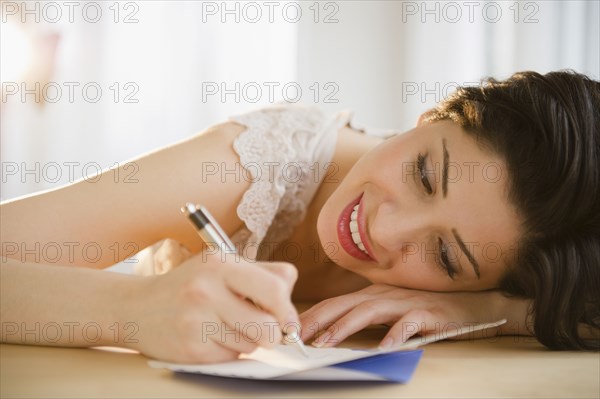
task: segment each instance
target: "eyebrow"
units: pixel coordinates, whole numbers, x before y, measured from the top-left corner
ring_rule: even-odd
[[[444,137],[442,140],[443,153],[443,157],[442,180],[442,186],[443,197],[444,199],[447,195],[448,185],[448,176],[449,158],[449,154],[446,147],[446,141]]]
[[[480,279],[480,274],[479,267],[478,263],[473,256],[468,250],[465,244],[456,230],[453,227],[452,232],[453,234],[460,247],[463,252],[467,257],[471,264],[478,279]]]

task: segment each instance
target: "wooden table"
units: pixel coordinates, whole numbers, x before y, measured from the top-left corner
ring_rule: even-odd
[[[436,397],[543,397],[600,398],[600,353],[550,352],[529,337],[504,337],[493,339],[439,342],[424,347],[424,354],[412,380],[406,385],[376,382],[314,382],[252,381],[195,375],[177,375],[169,371],[149,368],[144,357],[135,353],[102,349],[78,349],[9,345],[0,345],[0,394],[2,398],[15,397],[211,397],[316,397],[349,398]],[[382,330],[365,330],[353,337],[342,346],[367,347],[375,345],[382,336]]]

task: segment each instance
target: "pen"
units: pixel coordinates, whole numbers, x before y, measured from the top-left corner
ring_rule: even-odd
[[[187,202],[180,210],[187,215],[189,220],[194,226],[198,233],[205,243],[217,245],[220,249],[226,253],[237,253],[235,246],[217,222],[206,208],[202,206],[197,206]],[[295,331],[287,334],[283,333],[288,340],[284,340],[284,344],[291,343],[306,357],[308,357],[305,347],[297,332]]]

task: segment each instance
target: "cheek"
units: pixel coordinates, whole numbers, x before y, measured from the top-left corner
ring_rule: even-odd
[[[431,270],[431,266],[424,264],[416,264],[407,262],[403,264],[398,263],[390,269],[372,268],[361,268],[354,271],[366,278],[373,283],[378,283],[396,286],[409,289],[428,290],[443,290],[448,288],[449,281],[445,281],[444,276],[436,274],[436,270]]]
[[[332,207],[328,204],[330,204],[331,196],[321,209],[318,214],[316,227],[317,229],[317,233],[321,242],[327,240],[329,235],[328,228],[329,230],[329,225],[328,221],[330,221],[332,217],[328,210]]]
[[[367,178],[381,185],[387,187],[390,183],[397,187],[403,184],[409,184],[414,181],[415,167],[415,163],[411,155],[417,151],[410,151],[406,146],[398,145],[391,145],[388,147],[384,147],[379,151],[368,158],[361,169]]]
[[[410,138],[413,136],[406,132],[405,134],[388,139],[361,157],[353,166],[347,175],[341,183],[340,188],[344,191],[350,190],[354,191],[358,190],[367,183],[372,183],[386,187],[390,182],[394,183],[410,182],[414,165],[411,158],[413,152]]]
[[[402,183],[402,173],[403,163],[397,158],[386,156],[387,154],[374,153],[362,159],[355,165],[341,186],[343,192],[352,194],[369,190],[375,187],[378,191],[391,187],[399,187]]]

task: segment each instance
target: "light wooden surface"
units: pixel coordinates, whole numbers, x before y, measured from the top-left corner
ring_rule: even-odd
[[[412,379],[407,385],[373,382],[312,382],[252,381],[193,375],[177,375],[169,371],[149,368],[146,357],[137,354],[95,349],[76,349],[9,345],[0,345],[0,394],[1,398],[16,397],[208,397],[324,397],[349,398],[434,397],[543,397],[600,398],[600,353],[556,352],[548,351],[530,338],[518,337],[504,337],[483,340],[438,342],[424,347],[424,354]],[[375,345],[384,333],[379,330],[368,330],[350,339],[344,346],[365,347]]]

